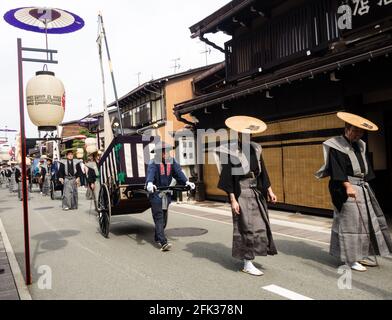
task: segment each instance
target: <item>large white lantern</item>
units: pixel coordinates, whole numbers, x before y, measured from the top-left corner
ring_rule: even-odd
[[[29,116],[34,125],[36,125],[40,131],[54,131],[63,120],[65,111],[65,90],[62,82],[56,78],[54,72],[46,71],[36,71],[36,76],[29,80],[27,84],[26,91],[27,107]]]
[[[86,138],[85,140],[86,150],[87,154],[91,154],[98,151],[97,145],[97,141],[96,138]]]

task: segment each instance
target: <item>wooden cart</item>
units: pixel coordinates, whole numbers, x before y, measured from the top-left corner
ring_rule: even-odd
[[[151,158],[151,152],[155,145],[151,140],[143,140],[143,136],[120,136],[115,138],[102,156],[99,163],[100,183],[96,205],[100,229],[104,236],[108,237],[110,230],[110,225],[111,217],[117,215],[142,213],[150,208],[150,204],[147,191],[145,189],[145,182],[148,163]]]
[[[154,148],[153,138],[146,140],[141,136],[118,136],[114,139],[101,158],[99,163],[100,181],[100,185],[97,190],[96,207],[100,229],[104,237],[108,238],[110,229],[111,216],[142,213],[150,208],[150,202],[148,197],[148,193],[145,188],[148,164],[153,157],[151,152]],[[189,186],[172,186],[168,187],[158,188],[161,198],[176,191],[189,191]],[[168,219],[167,210],[164,209],[165,227]]]

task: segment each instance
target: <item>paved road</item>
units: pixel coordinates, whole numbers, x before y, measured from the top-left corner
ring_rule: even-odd
[[[392,258],[380,259],[381,269],[374,268],[365,273],[353,273],[352,289],[338,289],[338,262],[327,254],[328,244],[324,241],[325,233],[302,230],[304,237],[293,235],[292,228],[285,228],[285,222],[274,224],[275,238],[279,254],[273,257],[256,257],[256,263],[266,274],[261,277],[253,277],[240,272],[241,263],[231,257],[231,242],[232,226],[226,216],[219,219],[215,211],[206,216],[207,208],[191,209],[187,206],[176,205],[172,208],[167,231],[174,246],[171,252],[161,253],[153,243],[153,225],[150,211],[136,215],[117,216],[112,219],[110,240],[102,237],[90,202],[80,193],[80,206],[78,211],[62,212],[60,201],[53,201],[34,192],[30,203],[31,252],[34,284],[29,288],[33,299],[240,299],[280,299],[295,298],[294,293],[313,299],[392,299]],[[24,271],[22,207],[16,196],[5,189],[0,189],[0,216],[16,255],[20,268]],[[48,266],[52,273],[51,289],[42,289],[42,284],[48,285],[41,276],[47,274]],[[184,237],[180,233],[197,230],[197,235]],[[312,236],[318,234],[318,240],[312,241]],[[283,289],[293,291],[287,296]]]

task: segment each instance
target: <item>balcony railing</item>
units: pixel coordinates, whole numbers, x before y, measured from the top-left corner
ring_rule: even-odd
[[[329,44],[338,38],[339,32],[337,25],[337,15],[336,0],[314,0],[309,4],[292,11],[289,13],[273,19],[262,26],[261,27],[226,43],[226,69],[227,80],[231,81],[265,71],[274,67],[297,60],[302,58],[306,58],[309,53],[313,54],[316,52],[326,48]]]

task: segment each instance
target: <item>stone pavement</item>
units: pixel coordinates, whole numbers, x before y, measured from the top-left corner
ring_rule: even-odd
[[[19,296],[13,275],[3,241],[3,237],[0,231],[0,300],[20,300]],[[4,269],[4,272],[1,272],[1,269]]]

